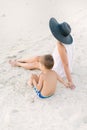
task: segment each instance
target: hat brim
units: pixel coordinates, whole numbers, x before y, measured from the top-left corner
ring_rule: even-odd
[[[73,40],[72,36],[70,35],[66,36],[66,37],[61,34],[59,26],[60,25],[55,18],[51,18],[49,22],[49,26],[52,33],[55,38],[61,42],[65,44],[72,44]]]

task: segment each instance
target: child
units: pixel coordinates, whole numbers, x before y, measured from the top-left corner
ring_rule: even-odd
[[[28,83],[30,86],[30,84],[33,85],[34,88],[37,94],[40,98],[46,98],[52,96],[55,92],[57,84],[57,80],[64,84],[66,87],[69,87],[69,84],[64,81],[63,80],[55,71],[51,70],[54,64],[54,61],[52,56],[50,55],[43,55],[45,56],[41,56],[39,59],[39,64],[41,72],[42,71],[40,75],[39,74],[39,78],[37,75],[33,74],[32,74],[31,78]]]

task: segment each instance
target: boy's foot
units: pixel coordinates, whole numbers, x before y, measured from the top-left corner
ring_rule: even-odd
[[[30,86],[32,89],[34,87],[31,81],[29,81],[27,82],[28,86]]]

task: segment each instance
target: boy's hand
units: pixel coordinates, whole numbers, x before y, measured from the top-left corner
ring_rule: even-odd
[[[66,83],[65,81],[64,85],[68,88],[70,87],[70,83]]]

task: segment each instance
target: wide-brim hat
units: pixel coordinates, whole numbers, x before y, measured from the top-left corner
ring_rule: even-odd
[[[69,24],[65,22],[61,23],[61,24],[57,22],[58,21],[54,18],[51,18],[49,22],[49,26],[52,33],[55,38],[61,42],[65,44],[71,44],[73,41],[73,39],[71,35],[70,36],[71,30],[71,28]]]

